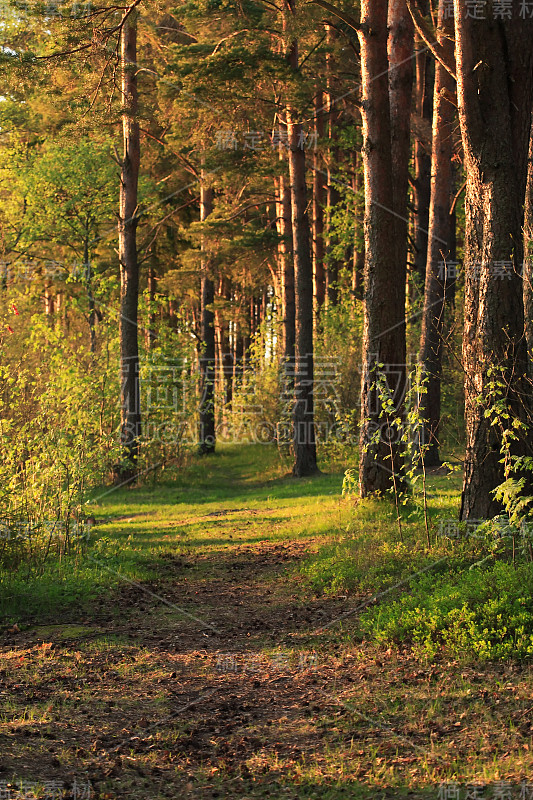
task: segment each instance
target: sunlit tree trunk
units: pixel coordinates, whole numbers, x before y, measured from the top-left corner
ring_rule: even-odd
[[[307,201],[305,161],[305,153],[301,143],[301,125],[289,116],[289,161],[291,193],[295,292],[296,320],[294,394],[295,400],[293,421],[294,449],[294,457],[293,474],[298,477],[312,474],[317,471],[316,450],[314,422],[313,381],[313,280]]]
[[[120,271],[120,312],[119,327],[121,370],[121,440],[124,461],[116,469],[116,481],[131,482],[136,477],[141,425],[139,375],[138,320],[139,270],[136,241],[138,193],[138,180],[140,161],[140,147],[139,126],[137,118],[138,102],[137,79],[137,23],[138,13],[136,9],[126,13],[123,20],[121,35],[123,154],[121,167],[118,236]]]
[[[439,446],[439,428],[441,409],[442,342],[444,326],[445,293],[449,275],[453,275],[449,266],[450,256],[451,223],[450,210],[452,179],[453,132],[455,119],[455,109],[449,98],[455,91],[455,80],[438,60],[435,71],[431,175],[431,189],[427,261],[423,315],[419,357],[426,382],[426,390],[420,397],[420,413],[424,422],[422,444],[425,448],[425,466],[436,466],[440,465]],[[453,20],[447,18],[445,0],[440,0],[437,39],[445,46],[453,34]]]
[[[429,209],[431,186],[431,150],[420,136],[415,136],[414,147],[414,204],[415,208],[414,225],[414,267],[418,288],[421,292],[425,283],[426,264],[428,247]],[[416,56],[415,109],[418,117],[429,124],[432,118],[433,92],[433,59],[426,46],[418,39]],[[426,0],[423,4],[422,12],[426,14],[428,4]]]
[[[525,319],[525,331],[528,354],[528,375],[533,380],[533,125],[530,136],[528,164],[528,172],[525,205],[524,238],[523,292]]]
[[[389,37],[388,41],[390,113],[391,125],[391,150],[393,177],[393,208],[394,214],[391,221],[395,229],[394,239],[397,250],[396,258],[398,265],[407,265],[409,167],[411,152],[411,133],[410,124],[413,87],[413,65],[412,61],[414,41],[414,25],[405,0],[389,0],[388,9],[388,19]],[[405,305],[405,293],[402,292],[403,301]]]
[[[86,287],[88,306],[88,317],[90,336],[90,351],[93,355],[96,351],[96,313],[92,275],[92,266],[89,249],[89,233],[87,230],[84,241],[84,252],[83,273]]]
[[[340,199],[339,189],[335,179],[335,174],[339,155],[337,142],[338,136],[338,126],[340,115],[340,110],[334,87],[334,76],[336,72],[336,66],[334,57],[331,51],[326,56],[327,113],[327,132],[328,142],[327,165],[326,196],[327,217],[325,250],[327,254],[327,261],[325,271],[325,292],[328,306],[336,306],[338,299],[338,283],[340,270],[342,266],[337,259],[333,257],[332,250],[336,242],[331,216]],[[327,41],[329,48],[333,48],[336,40],[336,33],[334,28],[327,24],[326,29]]]
[[[312,232],[313,254],[314,303],[316,319],[318,320],[321,309],[324,303],[325,297],[324,240],[324,215],[325,189],[325,176],[318,146],[313,155],[313,212],[312,216],[313,224]],[[315,132],[318,140],[324,136],[324,96],[323,92],[318,92],[315,101]]]
[[[492,493],[503,480],[503,468],[500,462],[501,432],[485,414],[491,381],[491,369],[498,368],[505,387],[505,402],[512,414],[522,418],[527,415],[530,389],[526,379],[527,367],[522,279],[524,204],[533,94],[533,21],[519,18],[518,14],[495,23],[490,16],[474,20],[467,15],[465,0],[454,0],[459,115],[467,176],[465,207],[466,226],[465,245],[465,317],[463,343],[463,362],[465,377],[466,448],[460,519],[489,519],[500,509]],[[516,454],[530,452],[530,438],[521,439],[513,449]],[[503,279],[501,269],[507,264],[510,268]]]
[[[363,223],[360,205],[360,194],[363,187],[363,178],[361,168],[361,157],[359,152],[356,152],[354,158],[354,176],[353,181],[354,203],[354,242],[352,270],[352,290],[355,298],[361,299],[363,295],[365,254],[364,245],[364,232]]]
[[[280,281],[282,317],[282,361],[286,364],[291,364],[294,358],[295,336],[294,266],[292,252],[292,235],[290,186],[288,176],[282,173],[276,180],[277,199],[276,208],[276,218],[277,230],[280,238],[278,246],[278,258]],[[287,154],[287,148],[280,149],[280,161],[286,162]],[[286,124],[280,126],[280,131],[287,132]]]
[[[404,393],[406,352],[405,337],[405,295],[406,263],[399,256],[401,249],[395,241],[394,211],[391,201],[398,192],[393,190],[393,174],[387,45],[387,0],[363,0],[361,7],[361,49],[362,101],[361,105],[365,194],[365,276],[362,363],[363,371],[361,404],[359,491],[363,497],[371,493],[387,491],[401,471],[400,449],[398,439],[399,429],[381,415],[382,403],[376,385],[376,373],[381,362],[385,365],[383,377],[394,402],[401,402]]]
[[[199,440],[199,454],[210,454],[214,452],[216,444],[215,430],[216,424],[215,411],[216,352],[215,329],[215,316],[213,306],[215,298],[215,287],[211,271],[210,259],[206,252],[204,235],[202,241],[201,288],[201,306],[200,383]],[[204,222],[212,211],[213,205],[213,193],[211,187],[206,185],[204,176],[202,172],[200,192],[200,221]]]
[[[146,333],[146,345],[148,350],[152,350],[155,344],[157,336],[156,331],[156,315],[155,306],[157,287],[157,266],[158,262],[157,251],[157,246],[154,241],[150,255],[148,265],[147,283],[149,308],[148,315],[148,325]]]
[[[300,477],[317,472],[314,414],[313,307],[313,272],[310,230],[307,205],[306,160],[303,139],[303,129],[295,109],[289,107],[287,114],[289,172],[291,207],[292,241],[294,273],[295,319],[295,352],[293,430],[293,446],[294,454],[293,475]],[[298,43],[293,39],[286,58],[293,73],[298,72]],[[293,16],[296,12],[296,0],[287,0],[287,9]]]

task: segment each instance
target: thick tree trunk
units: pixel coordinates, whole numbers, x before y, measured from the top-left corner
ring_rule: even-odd
[[[455,117],[455,108],[445,96],[455,92],[455,80],[438,61],[435,68],[431,179],[431,190],[428,245],[423,316],[419,356],[423,373],[427,380],[426,391],[420,397],[420,412],[424,423],[420,444],[427,449],[424,456],[425,466],[440,466],[439,445],[439,428],[441,409],[442,344],[446,289],[451,273],[449,268],[451,228],[450,208],[452,185],[453,132]],[[439,42],[445,45],[453,35],[453,21],[447,18],[445,0],[440,0],[437,36]]]
[[[118,241],[121,286],[120,293],[120,314],[119,327],[121,370],[121,441],[124,462],[117,467],[115,479],[123,483],[132,481],[136,478],[141,421],[139,375],[138,326],[139,269],[136,244],[138,179],[140,162],[140,141],[137,114],[138,107],[136,49],[138,13],[135,9],[125,15],[121,35],[121,59],[123,110],[123,156],[121,170],[119,208]]]
[[[296,321],[295,354],[293,437],[294,456],[293,475],[300,477],[317,472],[313,398],[313,274],[310,247],[310,235],[307,211],[307,198],[305,152],[301,144],[301,124],[295,121],[289,112],[288,128],[289,132],[289,163],[291,194],[293,241]]]
[[[216,366],[215,316],[213,308],[215,297],[215,286],[210,270],[210,261],[205,251],[204,237],[202,243],[201,286],[201,320],[200,385],[199,434],[199,451],[202,455],[214,453],[216,444],[215,394]],[[213,205],[213,193],[211,188],[205,185],[204,176],[202,175],[200,191],[200,221],[204,222],[212,211]]]
[[[384,364],[383,377],[395,404],[401,407],[405,388],[405,295],[406,263],[399,259],[400,250],[390,233],[396,231],[391,212],[391,200],[397,192],[393,192],[393,174],[387,50],[387,0],[363,0],[361,7],[361,45],[363,152],[365,191],[365,274],[362,364],[363,368],[361,402],[360,451],[360,466],[359,479],[361,496],[390,489],[401,470],[399,430],[381,415],[382,405],[376,383],[378,364]]]
[[[505,400],[511,414],[524,418],[528,411],[524,406],[528,397],[526,344],[524,334],[523,288],[520,273],[523,256],[523,215],[533,94],[533,21],[521,19],[516,13],[510,20],[472,19],[466,13],[465,0],[455,0],[455,28],[459,114],[467,174],[465,206],[466,227],[465,246],[465,318],[463,344],[463,358],[465,373],[466,450],[460,519],[489,519],[500,509],[491,492],[503,481],[503,468],[500,460],[501,434],[485,415],[492,368],[501,369],[505,387]],[[517,442],[516,453],[529,452],[531,443],[528,439]],[[510,266],[502,279],[502,264]]]

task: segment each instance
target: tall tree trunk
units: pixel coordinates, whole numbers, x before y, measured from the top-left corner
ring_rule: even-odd
[[[139,375],[138,321],[139,269],[137,253],[136,232],[137,228],[138,180],[140,161],[140,147],[139,126],[137,118],[138,103],[137,80],[137,23],[138,13],[136,9],[125,13],[121,35],[122,106],[123,134],[123,155],[121,170],[119,208],[118,241],[121,286],[120,291],[120,314],[119,327],[121,370],[121,441],[124,461],[116,469],[116,481],[131,482],[136,478],[141,421]]]
[[[458,169],[456,163],[452,159],[451,172],[451,180],[450,213],[449,251],[450,263],[455,264],[457,260],[457,202],[454,203],[457,187],[457,179]],[[457,286],[456,275],[452,272],[445,286],[445,303],[453,309],[455,308],[456,284]]]
[[[294,360],[295,337],[295,310],[294,287],[294,267],[292,250],[291,198],[289,180],[283,173],[277,180],[278,190],[277,217],[277,224],[280,241],[278,247],[278,254],[280,269],[281,298],[282,310],[282,333],[283,337],[282,358],[284,363],[289,364]]]
[[[296,316],[294,396],[293,433],[294,458],[293,473],[296,477],[314,474],[317,470],[313,394],[313,277],[307,204],[305,153],[301,144],[302,125],[289,114],[289,162],[291,194]]]
[[[146,332],[146,346],[149,351],[154,348],[156,339],[156,316],[155,305],[157,286],[157,266],[158,262],[157,251],[157,243],[154,241],[150,255],[148,266],[148,279],[147,283],[149,308],[148,315],[148,328]]]
[[[313,269],[311,251],[310,230],[307,207],[306,162],[303,144],[303,130],[295,109],[289,107],[287,115],[289,170],[294,273],[295,305],[295,355],[293,429],[293,447],[294,453],[293,476],[300,477],[318,472],[317,462],[314,418],[313,305]],[[288,62],[294,74],[298,71],[298,44],[293,40],[288,53]],[[294,15],[296,11],[296,0],[287,0],[287,9]]]
[[[215,430],[216,426],[215,413],[216,350],[215,327],[214,328],[215,317],[213,306],[215,295],[215,288],[213,279],[210,272],[210,260],[206,253],[205,237],[202,237],[201,293],[200,396],[199,425],[199,454],[209,454],[214,453],[216,444]],[[205,177],[202,173],[200,193],[200,221],[204,222],[212,211],[213,205],[213,193],[211,188],[205,185]]]
[[[312,240],[313,244],[313,268],[314,302],[316,320],[318,320],[325,298],[324,237],[324,217],[325,183],[324,173],[321,167],[320,151],[317,147],[313,156],[313,212],[312,216],[313,222]],[[324,136],[324,113],[323,109],[324,97],[323,92],[318,92],[315,101],[315,131],[318,140]]]
[[[528,375],[533,380],[533,124],[530,135],[528,163],[528,172],[525,205],[524,236],[523,294],[525,321],[525,331],[528,355]]]
[[[86,286],[88,302],[88,307],[89,315],[88,315],[90,335],[90,351],[93,355],[96,351],[96,322],[97,318],[96,313],[94,296],[92,284],[92,266],[90,262],[86,262]]]
[[[450,239],[451,229],[450,206],[452,186],[453,131],[455,118],[455,108],[446,96],[455,93],[455,80],[438,60],[435,69],[431,178],[431,190],[428,245],[423,316],[419,356],[423,373],[427,379],[426,390],[420,397],[420,412],[424,423],[421,444],[427,448],[424,459],[426,466],[440,466],[439,445],[439,429],[441,406],[442,345],[446,288],[451,272],[447,267],[450,260]],[[446,0],[440,0],[437,33],[437,39],[444,47],[453,35],[453,22],[446,14],[447,5]]]
[[[464,0],[454,0],[459,115],[467,175],[465,206],[466,227],[465,244],[465,318],[463,344],[463,358],[465,375],[466,450],[460,519],[489,519],[500,509],[491,492],[503,481],[503,468],[500,462],[501,433],[485,415],[491,380],[491,367],[501,369],[505,388],[505,401],[512,415],[525,418],[524,398],[528,398],[526,344],[524,334],[523,288],[520,273],[523,256],[523,211],[527,174],[527,163],[533,96],[533,22],[514,15],[510,20],[470,19]],[[523,439],[516,444],[515,453],[529,452],[531,441]],[[513,266],[503,280],[497,268],[506,262]]]
[[[425,284],[426,264],[428,249],[429,211],[431,184],[431,153],[420,137],[416,135],[414,145],[414,170],[415,174],[414,197],[414,203],[416,211],[414,222],[414,266],[416,278],[420,291]],[[423,43],[418,39],[419,48],[416,54],[416,114],[424,121],[431,121],[433,100],[433,60]],[[426,0],[422,9],[423,13],[427,14],[428,4]]]
[[[399,259],[400,248],[390,234],[398,229],[392,224],[391,199],[399,192],[393,192],[393,174],[387,50],[387,0],[362,0],[360,40],[361,44],[362,98],[361,104],[365,195],[365,268],[360,445],[360,464],[359,479],[361,496],[387,491],[401,471],[401,459],[398,438],[399,430],[381,415],[382,404],[376,382],[380,362],[385,365],[383,378],[395,403],[401,405],[404,393],[406,349],[405,338],[405,292],[406,262]]]
[[[407,258],[409,165],[411,152],[410,139],[410,122],[413,85],[413,70],[412,61],[414,41],[414,25],[405,0],[389,0],[388,15],[389,36],[388,41],[390,117],[391,123],[391,148],[393,179],[393,208],[394,214],[392,221],[395,229],[394,240],[397,251],[396,258],[398,264],[403,265],[406,272]],[[401,293],[405,304],[405,293]]]
[[[46,281],[44,289],[44,308],[48,323],[51,324],[52,320],[52,316],[54,313],[54,304],[53,283]]]
[[[227,326],[224,329],[222,342],[223,344],[223,364],[224,390],[223,394],[224,398],[226,422],[227,422],[227,416],[231,408],[233,397],[233,359],[230,347],[229,330]]]
[[[232,399],[232,388],[233,360],[230,346],[229,323],[227,313],[227,306],[231,296],[226,278],[220,277],[218,291],[220,298],[226,301],[224,307],[215,311],[215,330],[217,342],[217,353],[218,383],[223,404],[221,417],[225,433],[227,429],[229,411]]]
[[[364,265],[365,261],[364,240],[364,233],[361,215],[360,200],[360,193],[363,186],[363,178],[361,168],[361,157],[360,153],[356,151],[354,159],[354,175],[353,180],[354,202],[354,218],[355,222],[354,231],[352,290],[355,298],[362,299],[364,283]]]
[[[336,66],[333,54],[329,51],[326,56],[326,78],[328,103],[327,132],[329,142],[327,166],[326,198],[327,212],[326,241],[327,264],[325,271],[325,284],[326,297],[328,306],[336,306],[338,299],[338,283],[340,270],[342,266],[333,256],[332,250],[336,243],[331,216],[340,200],[338,186],[335,181],[334,166],[338,164],[339,152],[337,145],[338,129],[340,115],[338,102],[335,102],[334,77]],[[333,48],[336,38],[336,31],[331,25],[326,24],[327,41],[329,48]]]

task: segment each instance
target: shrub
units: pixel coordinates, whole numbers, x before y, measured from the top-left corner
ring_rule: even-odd
[[[443,647],[457,655],[464,655],[485,659],[504,659],[510,657],[528,657],[533,655],[533,568],[532,564],[513,565],[498,561],[489,566],[438,576],[428,574],[416,579],[411,591],[395,601],[383,605],[364,614],[361,623],[364,631],[383,643],[407,640],[415,644],[420,652],[432,657]]]

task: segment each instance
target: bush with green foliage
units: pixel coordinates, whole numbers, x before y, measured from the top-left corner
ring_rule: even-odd
[[[361,621],[363,631],[382,643],[411,641],[420,653],[432,659],[443,647],[454,655],[487,659],[524,658],[533,656],[533,566],[529,564],[514,566],[499,560],[492,564],[461,572],[454,571],[438,576],[427,574],[416,579],[410,590],[399,599],[383,605],[364,614]]]

